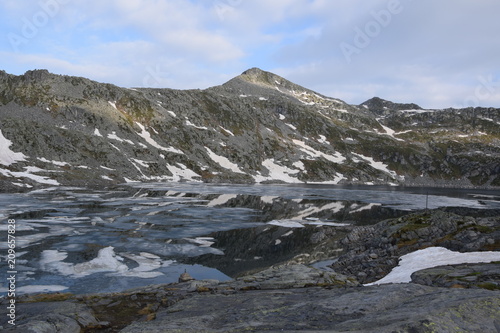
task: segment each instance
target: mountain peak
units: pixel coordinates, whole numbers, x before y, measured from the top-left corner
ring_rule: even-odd
[[[245,71],[238,77],[248,82],[256,84],[267,85],[275,86],[278,82],[286,81],[285,79],[273,73],[265,71],[259,68],[254,67]]]
[[[395,103],[378,97],[374,97],[362,103],[361,105],[367,108],[371,111],[377,114],[382,114],[389,110],[419,110],[423,109],[418,105],[413,103]]]

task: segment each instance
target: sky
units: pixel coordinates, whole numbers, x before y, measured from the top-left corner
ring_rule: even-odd
[[[33,69],[47,69],[52,73],[79,76],[124,87],[145,87],[182,89],[203,88],[222,84],[249,68],[256,67],[275,73],[291,81],[330,97],[339,98],[351,104],[359,104],[375,96],[396,102],[416,103],[425,108],[467,107],[472,106],[500,107],[500,1],[494,0],[195,0],[1,0],[0,5],[0,69],[16,76]]]

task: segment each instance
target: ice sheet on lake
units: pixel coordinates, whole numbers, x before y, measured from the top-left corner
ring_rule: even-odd
[[[87,262],[80,263],[76,264],[65,262],[64,261],[68,256],[67,252],[55,250],[47,250],[43,251],[39,264],[42,269],[50,272],[54,272],[74,278],[84,277],[92,274],[105,272],[115,276],[135,277],[144,278],[151,278],[163,275],[163,273],[153,271],[163,266],[167,266],[175,261],[169,260],[164,261],[159,257],[149,253],[142,252],[138,255],[129,253],[120,253],[121,257],[114,253],[114,247],[110,246],[99,250],[97,257]],[[130,269],[127,265],[123,263],[124,259],[123,256],[136,262],[140,266]]]
[[[68,289],[68,287],[60,285],[27,285],[25,286],[21,286],[16,288],[16,293],[20,294],[35,293],[39,293],[58,292],[63,291]],[[5,293],[8,291],[7,288],[0,288],[0,293]]]
[[[494,261],[500,261],[500,251],[478,252],[471,252],[465,253],[455,252],[442,247],[430,247],[428,248],[416,251],[403,256],[400,259],[399,265],[392,270],[388,275],[381,279],[372,283],[366,284],[366,286],[393,283],[407,283],[411,281],[411,274],[420,270],[446,265],[453,265],[469,263],[488,263]]]
[[[304,226],[301,222],[294,220],[274,220],[267,223],[268,224],[282,227],[293,228],[304,228]]]

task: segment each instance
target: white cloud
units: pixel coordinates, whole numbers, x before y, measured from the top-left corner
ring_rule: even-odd
[[[375,96],[402,102],[415,102],[425,107],[439,107],[477,105],[500,106],[500,71],[497,64],[500,44],[496,42],[500,24],[496,16],[500,9],[500,3],[495,0],[468,1],[464,0],[445,0],[441,1],[381,0],[372,1],[350,0],[329,1],[325,0],[230,0],[204,1],[163,0],[151,1],[144,0],[80,1],[65,1],[55,16],[15,52],[7,41],[0,49],[6,71],[18,74],[32,68],[45,68],[57,73],[83,76],[124,86],[145,86],[180,88],[204,88],[222,83],[246,69],[254,66],[273,71],[291,80],[324,94],[356,104]],[[21,33],[25,18],[29,19],[41,10],[40,1],[5,1],[0,4],[0,30],[8,32]],[[355,45],[358,32],[374,29],[363,47]],[[355,46],[359,51],[350,55],[350,63],[340,46],[343,42]],[[398,10],[382,23],[380,16],[391,8],[391,3],[399,4]]]

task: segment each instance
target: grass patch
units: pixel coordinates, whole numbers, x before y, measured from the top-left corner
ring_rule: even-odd
[[[483,289],[485,289],[493,291],[500,290],[500,286],[496,284],[489,282],[484,282],[486,283],[481,283],[477,285],[479,287]]]
[[[25,301],[26,303],[43,302],[56,302],[65,301],[73,298],[75,296],[71,293],[55,293],[53,294],[40,294],[31,296]]]

